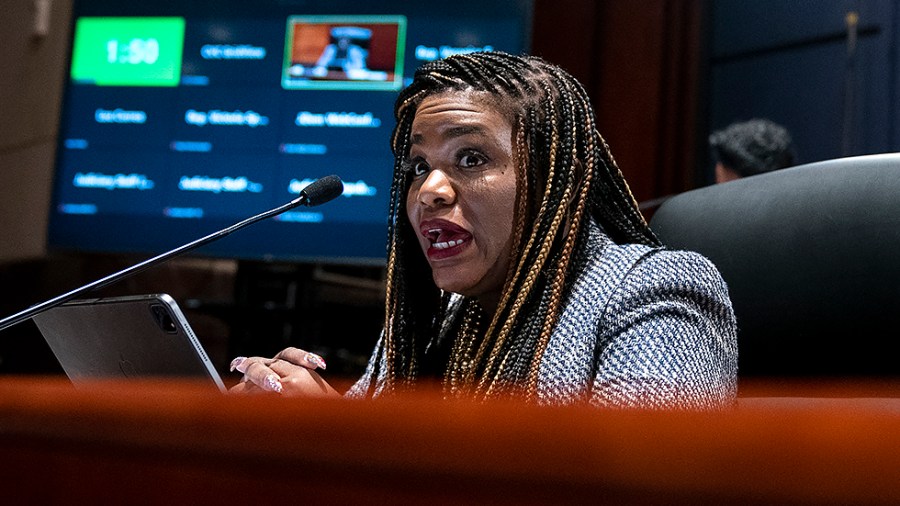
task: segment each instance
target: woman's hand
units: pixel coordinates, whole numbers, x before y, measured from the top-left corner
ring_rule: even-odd
[[[254,357],[237,357],[232,361],[230,369],[239,371],[244,374],[241,382],[228,390],[235,393],[273,392],[294,396],[341,396],[314,370],[325,369],[325,362],[320,356],[296,348],[290,347],[277,354],[274,358]]]

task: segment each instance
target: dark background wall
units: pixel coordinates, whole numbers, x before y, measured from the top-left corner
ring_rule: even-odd
[[[649,218],[660,198],[712,182],[706,139],[710,131],[737,120],[763,115],[786,125],[795,136],[802,161],[895,150],[900,143],[895,123],[897,108],[896,2],[888,0],[745,1],[735,0],[536,0],[531,52],[559,64],[581,80],[594,101],[599,128]],[[99,295],[168,292],[182,304],[220,372],[235,354],[270,354],[287,345],[303,346],[326,355],[332,375],[356,376],[376,338],[383,318],[382,270],[378,267],[249,263],[194,257],[176,260],[100,291]],[[0,232],[0,315],[6,315],[144,259],[125,256],[47,254],[43,243],[60,88],[63,73],[68,0],[53,1],[50,34],[36,38],[32,33],[32,1],[12,0],[0,22],[0,64],[5,69],[0,78]],[[60,373],[57,365],[30,321],[0,333],[0,373]],[[846,21],[848,12],[858,12],[855,45]]]
[[[769,118],[784,125],[792,132],[801,162],[805,163],[846,156],[897,150],[897,65],[896,42],[898,2],[889,0],[757,1],[717,0],[710,3],[708,109],[705,114],[712,129],[721,128],[733,121],[759,116]]]

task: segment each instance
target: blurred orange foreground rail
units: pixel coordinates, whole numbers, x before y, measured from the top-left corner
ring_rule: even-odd
[[[546,408],[509,402],[477,403],[441,400],[428,392],[374,401],[291,399],[270,395],[248,396],[224,395],[196,383],[155,381],[103,382],[77,390],[61,379],[0,378],[0,472],[4,504],[120,503],[143,504],[245,504],[252,503],[373,504],[507,504],[582,503],[597,504],[900,503],[900,396],[875,399],[826,398],[803,402],[780,399],[751,399],[732,410],[710,413],[601,410],[584,406]]]

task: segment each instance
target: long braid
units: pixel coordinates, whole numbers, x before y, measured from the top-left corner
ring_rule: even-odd
[[[562,308],[571,260],[584,229],[586,213],[594,218],[614,241],[659,244],[646,223],[604,139],[598,134],[589,100],[582,86],[564,71],[536,57],[488,52],[454,56],[424,65],[416,73],[412,84],[402,91],[395,107],[397,126],[390,142],[396,159],[391,193],[384,342],[386,350],[388,390],[415,382],[422,346],[437,335],[449,310],[449,297],[437,290],[406,215],[405,203],[410,181],[403,164],[409,154],[412,122],[419,104],[428,96],[453,91],[471,90],[485,93],[491,106],[508,115],[515,132],[514,155],[517,185],[512,256],[499,304],[493,315],[483,315],[489,323],[485,328],[480,307],[472,298],[464,301],[444,381],[450,393],[470,393],[483,398],[514,390],[533,398],[537,388],[539,365]]]
[[[556,172],[553,168],[559,165],[565,166],[569,163],[565,155],[574,155],[571,139],[575,136],[561,135],[557,127],[557,117],[564,124],[561,130],[564,134],[571,130],[571,117],[566,110],[560,116],[557,106],[551,101],[547,101],[548,114],[543,126],[550,139],[549,162],[550,172],[547,176],[546,189],[537,219],[538,227],[533,233],[532,238],[543,238],[536,252],[536,259],[532,259],[527,250],[521,257],[520,267],[524,266],[529,274],[518,293],[530,293],[549,257],[553,240],[566,217],[566,206],[556,206],[556,211],[549,221],[542,220],[541,215],[551,208],[550,202],[555,201],[568,202],[573,182],[572,177],[567,177],[567,184],[556,184]],[[497,340],[477,390],[491,396],[497,385],[503,386],[503,375],[510,376],[506,369],[510,367],[515,371],[522,370],[520,365],[534,347],[526,341],[519,343],[517,347],[505,345],[525,300],[520,298],[519,303],[515,303]],[[555,322],[551,315],[559,297],[543,298],[537,314],[547,314]],[[552,97],[551,89],[546,83],[542,83],[546,97]],[[546,321],[542,328],[549,328],[552,324]],[[563,155],[561,163],[556,160],[560,153]],[[561,198],[556,193],[560,188],[563,192]],[[522,374],[517,372],[514,379],[520,379]],[[530,241],[529,247],[534,245],[534,241]]]
[[[428,291],[428,286],[420,286],[419,291],[407,283],[408,274],[423,270],[423,261],[415,262],[416,258],[422,255],[416,251],[410,251],[418,248],[417,244],[410,244],[409,235],[401,232],[408,224],[405,220],[405,189],[407,177],[402,169],[402,159],[396,158],[390,198],[388,233],[388,252],[384,335],[387,363],[387,384],[391,392],[401,385],[408,386],[414,381],[416,374],[416,332],[410,330],[422,326],[421,322],[407,318],[398,318],[398,315],[414,313],[411,309],[411,301],[416,301],[416,292]],[[413,114],[398,115],[398,123],[391,142],[406,152],[409,148]],[[398,109],[405,109],[416,97],[412,97],[404,102],[398,102]]]
[[[547,243],[555,233],[554,222],[558,226],[559,222],[552,220],[545,222],[549,231],[542,230],[545,221],[543,217],[547,204],[553,197],[552,193],[555,188],[554,184],[546,184],[541,207],[535,220],[538,226],[530,238],[525,248],[524,254],[519,254],[520,260],[517,272],[526,272],[526,277],[516,293],[530,293],[539,279],[540,274],[549,256],[549,249]],[[476,363],[480,363],[484,350],[489,344],[494,344],[493,349],[488,358],[484,373],[478,385],[478,391],[484,391],[489,380],[496,381],[502,369],[496,361],[504,351],[504,347],[508,337],[512,334],[513,326],[524,306],[525,298],[521,298],[514,302],[494,343],[487,339],[483,340],[476,358]],[[547,179],[553,181],[556,172],[553,168],[556,160],[559,141],[559,136],[551,121],[550,126],[550,174]],[[531,259],[529,253],[537,243],[541,243],[535,259]],[[554,104],[549,104],[551,116],[555,116],[555,109]],[[488,330],[487,337],[493,337],[493,324]],[[499,310],[497,316],[501,315]]]
[[[586,204],[587,196],[590,190],[593,173],[588,169],[578,197],[575,201],[576,205],[556,267],[553,279],[549,287],[549,297],[547,313],[542,325],[535,353],[538,357],[542,356],[549,342],[551,334],[559,316],[559,310],[562,304],[565,277],[581,224],[581,220]],[[532,361],[529,368],[526,384],[526,392],[530,397],[536,392],[539,368],[539,361]],[[577,132],[574,123],[567,121],[564,125],[571,133],[572,144],[570,148],[572,159],[570,163],[574,163],[577,158]],[[579,114],[579,108],[573,95],[564,95],[568,110],[567,119],[584,116]],[[575,186],[577,174],[570,171],[566,187],[567,194]],[[563,202],[570,202],[569,198],[564,198]],[[563,80],[567,87],[571,84]]]

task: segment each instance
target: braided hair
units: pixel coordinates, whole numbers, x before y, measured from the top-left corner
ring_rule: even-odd
[[[618,243],[659,244],[640,211],[605,142],[596,129],[593,111],[584,88],[570,74],[538,57],[510,55],[499,51],[457,55],[425,64],[417,70],[412,83],[400,93],[395,106],[396,125],[391,141],[395,162],[389,208],[384,338],[388,392],[415,384],[424,347],[441,329],[450,315],[450,294],[444,293],[433,283],[430,270],[406,214],[406,199],[411,180],[404,169],[410,150],[412,124],[418,105],[427,97],[452,91],[477,91],[490,97],[492,106],[509,118],[515,134],[514,155],[517,184],[512,256],[501,298],[495,313],[482,318],[475,300],[463,300],[464,313],[445,374],[445,388],[453,393],[487,397],[505,393],[519,393],[531,398],[536,390],[539,363],[561,310],[567,271],[589,215]],[[489,322],[485,329],[479,321]]]

